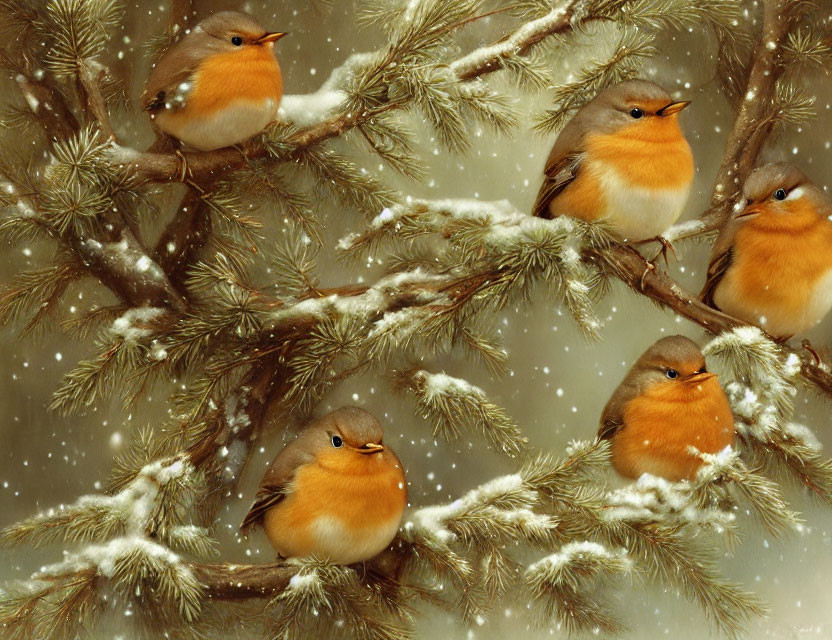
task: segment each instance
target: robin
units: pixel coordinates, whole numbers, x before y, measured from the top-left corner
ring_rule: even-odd
[[[285,32],[266,32],[250,14],[233,11],[223,11],[214,14],[198,24],[160,59],[151,73],[142,97],[142,104],[161,131],[198,150],[209,151],[241,143],[261,131],[276,118],[283,91],[281,71],[274,54],[274,43],[284,36]]]
[[[272,546],[283,557],[316,557],[340,564],[352,564],[370,559],[386,548],[396,535],[407,501],[405,478],[401,463],[391,448],[383,444],[383,430],[378,420],[364,409],[348,406],[332,412],[306,426],[295,439],[279,453],[269,467],[260,485],[255,502],[241,525],[244,535],[252,526],[262,525]]]
[[[673,481],[693,478],[703,461],[690,450],[692,446],[702,453],[717,453],[734,442],[734,423],[731,408],[715,374],[708,372],[703,354],[695,343],[686,337],[677,335],[660,339],[641,355],[613,394],[605,407],[600,421],[599,438],[611,440],[613,466],[621,475],[635,479],[646,472]]]
[[[558,136],[544,169],[545,178],[533,208],[534,216],[549,218],[566,215],[588,221],[604,221],[621,240],[636,243],[654,239],[666,244],[660,237],[679,217],[687,200],[694,174],[694,167],[691,149],[679,125],[678,114],[689,105],[689,101],[674,101],[662,87],[647,80],[630,80],[607,88],[579,110]]]
[[[744,184],[744,208],[735,213],[723,227],[713,249],[706,281],[699,298],[707,304],[737,318],[759,326],[776,339],[785,340],[816,325],[832,308],[832,201],[797,168],[786,163],[776,163],[757,168]]]

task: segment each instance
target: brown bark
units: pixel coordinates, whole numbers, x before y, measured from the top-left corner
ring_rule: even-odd
[[[190,568],[205,590],[205,597],[212,600],[238,600],[252,598],[266,598],[271,597],[283,591],[297,572],[297,568],[282,561],[268,564],[246,565],[191,563]]]

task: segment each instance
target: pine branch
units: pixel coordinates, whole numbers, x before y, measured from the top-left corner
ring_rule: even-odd
[[[116,136],[111,124],[106,100],[102,94],[101,86],[107,75],[107,69],[93,60],[87,59],[81,59],[78,63],[78,78],[83,91],[86,108],[98,125],[106,140],[115,140]]]
[[[462,379],[454,378],[443,373],[437,374],[415,369],[394,372],[394,388],[408,391],[413,395],[419,414],[428,418],[433,424],[433,437],[441,436],[448,440],[459,439],[461,428],[479,431],[485,436],[492,448],[512,457],[520,455],[525,448],[527,441],[519,428],[503,409],[489,400],[483,390]]]

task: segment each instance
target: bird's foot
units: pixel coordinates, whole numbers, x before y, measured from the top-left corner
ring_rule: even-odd
[[[640,279],[640,288],[643,292],[645,288],[644,284],[647,274],[652,271],[656,271],[656,266],[653,261],[646,261],[646,266],[642,275]]]
[[[186,183],[193,178],[193,174],[189,166],[186,158],[182,152],[178,147],[175,151],[176,160],[177,174],[179,177],[179,182]]]
[[[660,257],[664,259],[665,264],[669,266],[668,255],[668,250],[673,254],[674,259],[678,261],[678,257],[676,256],[675,249],[670,241],[660,235],[640,242],[636,244],[641,244],[653,242],[658,242],[661,246],[661,248],[649,262],[655,264]]]
[[[822,360],[820,356],[816,350],[812,346],[808,339],[804,339],[801,344],[802,348],[809,352],[812,356],[815,362],[815,366],[819,366],[822,364]]]

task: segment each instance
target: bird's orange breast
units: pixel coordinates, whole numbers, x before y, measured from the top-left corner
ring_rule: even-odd
[[[693,155],[675,114],[663,117],[647,117],[613,133],[589,135],[587,139],[587,155],[592,161],[614,169],[621,177],[634,186],[650,189],[675,189],[685,187],[692,181],[694,173]]]
[[[192,80],[193,88],[188,96],[185,109],[193,114],[207,115],[227,107],[237,100],[260,102],[270,99],[279,104],[283,91],[282,75],[271,46],[250,45],[235,51],[213,55],[202,62]]]
[[[769,214],[766,221],[762,218],[750,220],[739,229],[735,239],[732,265],[717,289],[717,301],[725,311],[756,324],[765,319],[764,327],[777,335],[784,335],[808,328],[811,322],[800,322],[811,302],[817,285],[832,269],[832,225],[816,213],[796,211],[784,214]]]
[[[614,172],[616,181],[648,193],[652,191],[659,193],[686,189],[692,182],[694,171],[692,152],[679,126],[675,115],[664,117],[650,117],[612,133],[589,134],[586,140],[585,157],[577,178],[562,191],[551,205],[554,213],[563,213],[589,221],[595,221],[617,203],[606,201],[607,172]]]
[[[366,454],[332,451],[298,470],[287,497],[266,513],[263,526],[274,547],[285,556],[300,557],[311,555],[330,558],[336,562],[354,562],[379,552],[389,543],[397,529],[406,504],[406,491],[404,473],[395,457],[381,454]],[[368,553],[362,553],[359,549],[367,547]]]
[[[623,475],[634,479],[647,472],[674,481],[693,478],[701,465],[701,459],[688,452],[691,445],[703,453],[715,453],[734,443],[734,427],[732,411],[715,376],[703,382],[695,384],[682,381],[655,385],[628,403],[624,411],[624,425],[615,436],[612,449],[614,467]]]

